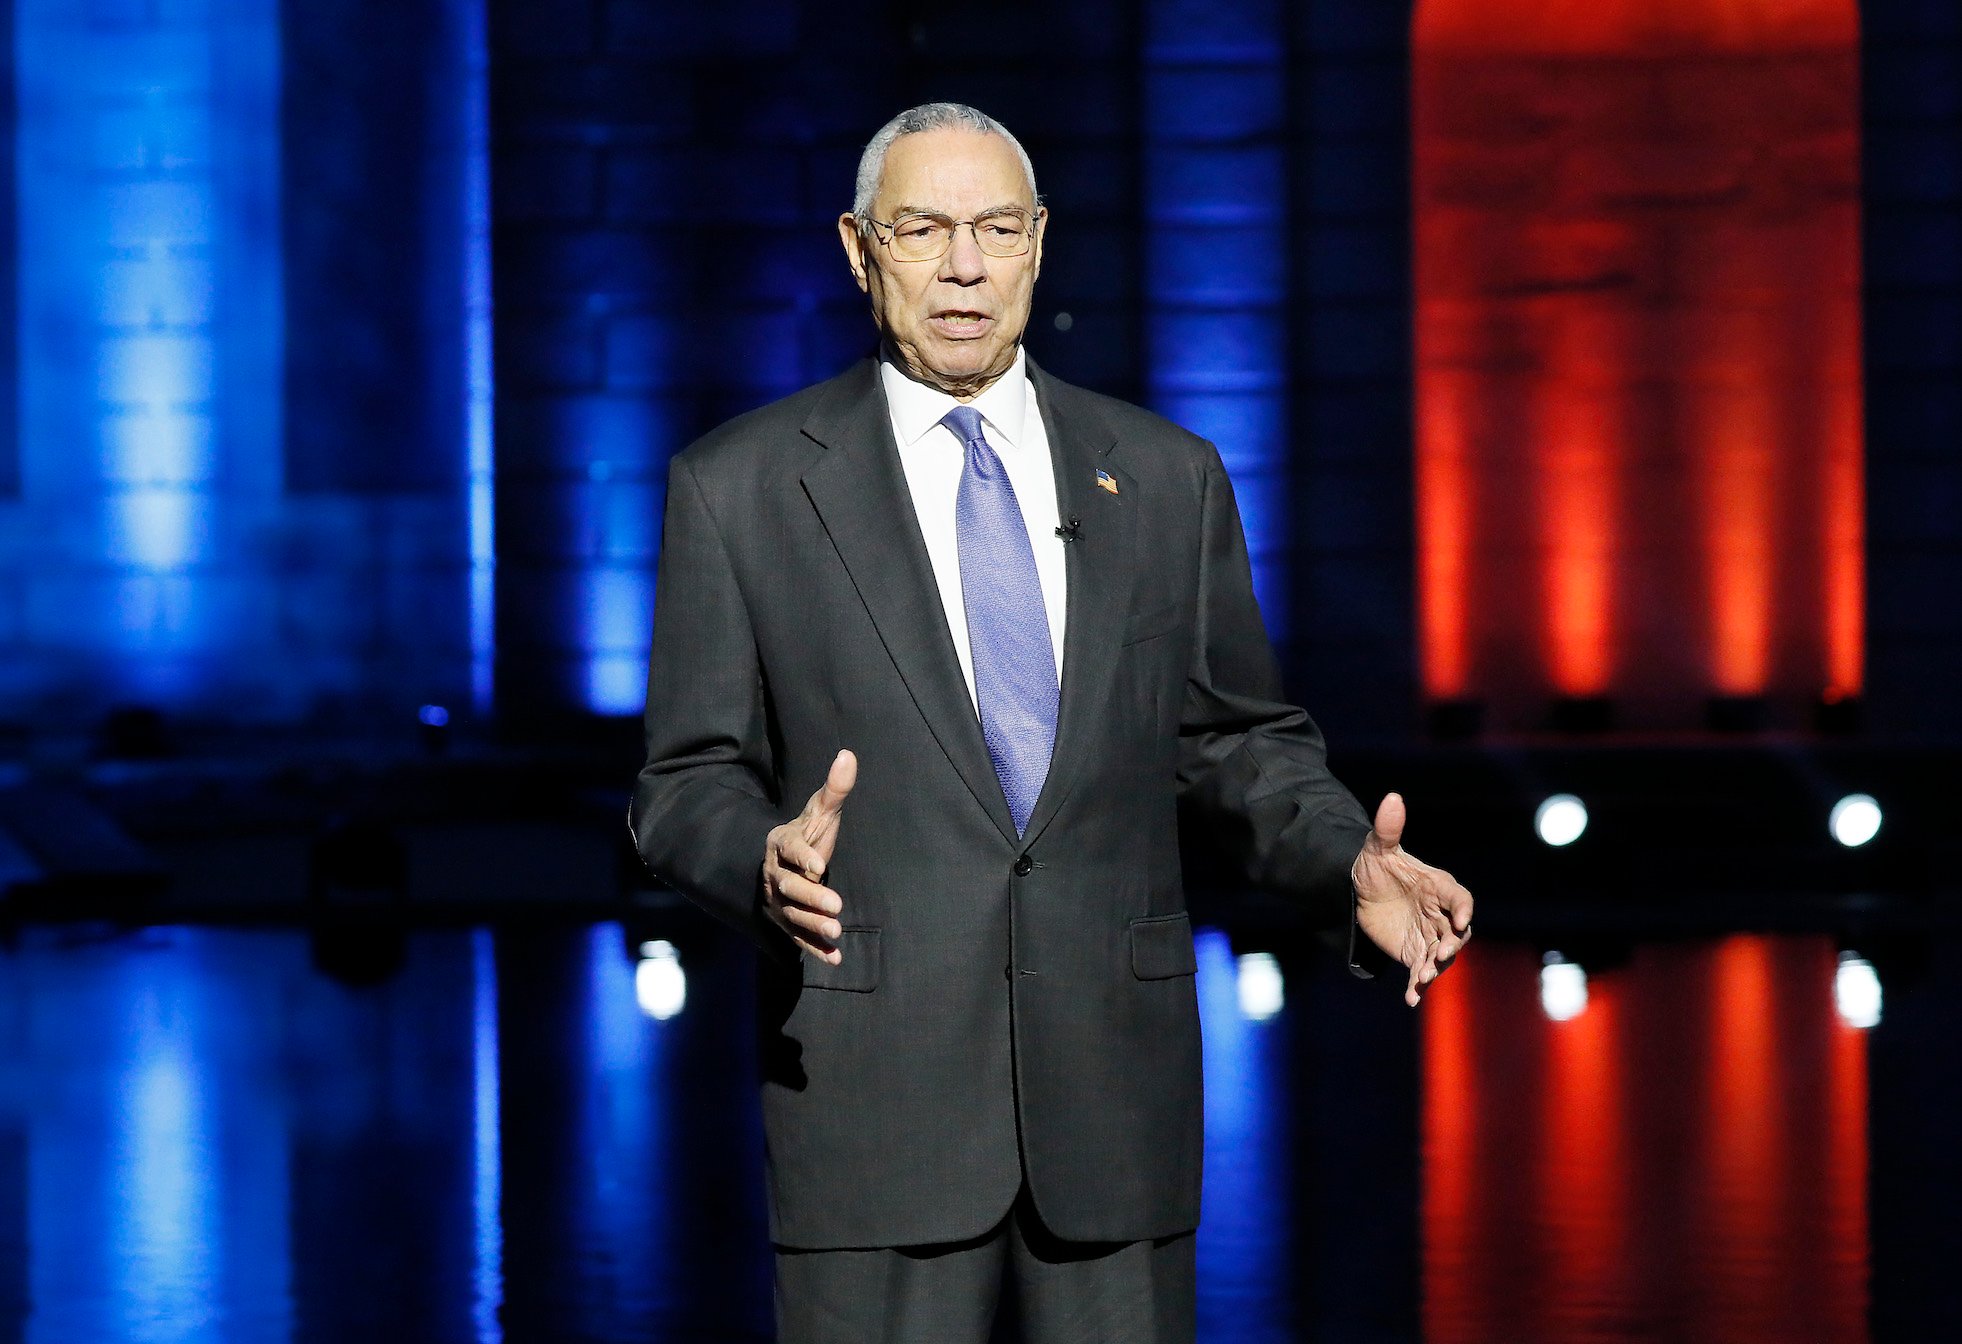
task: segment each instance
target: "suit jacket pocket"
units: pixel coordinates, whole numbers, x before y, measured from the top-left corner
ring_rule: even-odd
[[[861,993],[873,992],[881,979],[881,929],[869,927],[844,927],[836,944],[841,953],[841,962],[835,966],[804,953],[800,954],[803,984],[810,987]]]
[[[1142,979],[1157,979],[1196,974],[1196,959],[1189,918],[1185,913],[1133,919],[1129,925],[1132,967],[1135,977]]]

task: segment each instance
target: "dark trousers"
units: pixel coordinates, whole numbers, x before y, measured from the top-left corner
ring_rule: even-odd
[[[1043,1227],[1025,1190],[1008,1216],[995,1230],[971,1241],[931,1246],[861,1250],[776,1251],[776,1300],[779,1344],[1073,1344],[1193,1344],[1195,1328],[1195,1237],[1192,1233],[1151,1241],[1120,1243],[1065,1243]]]

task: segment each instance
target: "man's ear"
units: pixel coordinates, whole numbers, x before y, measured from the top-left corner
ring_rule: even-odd
[[[1046,235],[1046,227],[1048,219],[1048,211],[1046,206],[1038,206],[1034,220],[1034,238],[1031,281],[1039,278],[1042,256],[1043,243]]]
[[[861,292],[869,292],[864,237],[857,218],[854,214],[848,212],[841,215],[838,220],[838,229],[850,268]]]

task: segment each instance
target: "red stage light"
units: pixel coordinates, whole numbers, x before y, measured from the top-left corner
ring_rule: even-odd
[[[1700,723],[1709,696],[1765,697],[1773,722],[1796,723],[1822,693],[1856,696],[1862,681],[1864,602],[1859,277],[1857,12],[1849,0],[1419,0],[1415,25],[1413,98],[1419,619],[1424,689],[1432,699],[1481,699],[1498,728],[1537,724],[1550,697],[1609,697],[1623,724],[1684,727]]]

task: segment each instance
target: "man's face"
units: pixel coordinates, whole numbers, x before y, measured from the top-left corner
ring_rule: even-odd
[[[890,230],[862,228],[851,214],[841,216],[838,228],[856,279],[871,298],[876,323],[906,370],[915,378],[966,401],[979,393],[1011,367],[1030,312],[1034,280],[1039,272],[1044,214],[1039,212],[1017,154],[1002,136],[952,127],[902,136],[890,146],[870,217],[887,222],[917,211],[965,220],[1004,208],[1019,209],[1033,221],[1029,250],[1008,258],[984,254],[970,226],[957,227],[947,252],[937,260],[901,261],[886,243]]]

